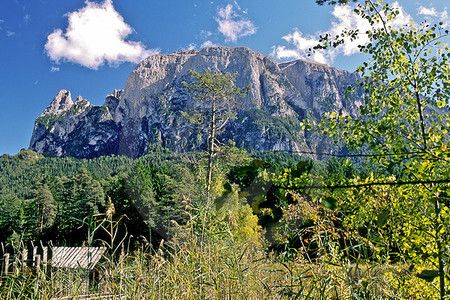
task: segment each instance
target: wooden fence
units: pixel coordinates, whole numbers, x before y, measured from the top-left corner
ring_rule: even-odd
[[[19,253],[14,248],[6,249],[2,242],[0,246],[0,277],[10,274],[14,270],[23,270],[27,269],[37,273],[44,273],[50,276],[53,269],[57,268],[78,269],[83,269],[92,272],[105,253],[106,248],[100,247],[53,247],[51,243],[44,245],[41,241],[35,245],[31,243]]]
[[[7,249],[2,242],[0,245],[0,284],[2,279],[16,272],[31,272],[36,275],[40,275],[45,274],[49,279],[52,275],[52,272],[56,269],[81,269],[89,272],[89,279],[83,291],[88,292],[92,282],[97,280],[96,275],[96,266],[103,256],[107,248],[99,247],[54,247],[49,243],[45,245],[40,242],[36,244],[30,243],[27,248],[21,251],[11,248]],[[51,300],[67,300],[71,299],[86,300],[101,299],[106,300],[121,299],[125,299],[125,296],[112,294],[85,294],[87,295],[68,296],[55,298]]]
[[[50,275],[52,267],[53,251],[54,248],[50,245],[44,246],[41,242],[36,246],[32,243],[29,244],[27,248],[19,252],[15,249],[11,248],[8,249],[2,242],[0,245],[0,277],[10,274],[14,270],[23,270],[27,269],[37,273],[43,271]]]

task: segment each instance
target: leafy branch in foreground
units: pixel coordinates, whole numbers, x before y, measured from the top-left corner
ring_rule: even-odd
[[[391,23],[399,13],[398,9],[380,1],[368,0],[356,7],[355,12],[371,25],[371,29],[364,33],[348,29],[335,39],[325,36],[317,49],[340,46],[347,38],[354,39],[360,34],[365,34],[370,42],[360,46],[360,51],[371,58],[356,70],[361,74],[360,87],[365,93],[364,104],[360,107],[361,117],[355,118],[331,112],[319,126],[319,130],[329,136],[345,141],[350,150],[368,149],[373,155],[366,158],[380,179],[394,165],[402,170],[403,178],[387,177],[388,181],[397,182],[395,191],[386,187],[372,190],[380,199],[376,201],[373,194],[359,191],[337,191],[333,193],[342,208],[356,205],[355,199],[359,199],[357,212],[369,215],[385,214],[386,222],[381,224],[372,223],[372,231],[379,236],[380,243],[386,250],[396,247],[399,256],[417,267],[418,276],[430,281],[439,276],[439,289],[440,299],[444,299],[446,278],[445,267],[450,261],[445,249],[450,246],[448,237],[450,232],[449,204],[447,198],[448,188],[450,148],[448,133],[450,118],[448,111],[450,95],[449,47],[441,41],[449,38],[449,31],[438,25],[422,24],[418,26],[412,23],[395,30]],[[359,218],[351,212],[344,221],[350,224]],[[418,153],[414,155],[385,155],[390,153]],[[355,186],[365,184],[375,186],[375,182],[355,183]],[[433,265],[435,270],[422,270]],[[399,185],[403,182],[416,183],[407,185]],[[348,93],[354,92],[349,88]],[[423,274],[428,274],[426,279]]]

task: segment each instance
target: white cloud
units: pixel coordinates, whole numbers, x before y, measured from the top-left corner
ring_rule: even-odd
[[[200,46],[200,50],[202,48],[215,46],[215,44],[209,40],[206,41]]]
[[[50,68],[50,72],[59,72],[60,70],[60,68],[58,67],[53,66]]]
[[[128,62],[138,63],[149,55],[157,53],[157,50],[148,50],[139,42],[131,41],[127,41],[126,37],[132,33],[132,29],[129,25],[125,23],[123,18],[114,8],[111,0],[104,0],[102,4],[86,1],[86,6],[76,11],[67,14],[68,18],[68,26],[64,32],[59,28],[49,35],[45,47],[46,53],[53,61],[58,62],[62,60],[76,63],[92,69],[98,69],[98,67],[106,63],[113,65]]]
[[[29,14],[25,14],[24,18],[23,18],[25,23],[28,24],[30,21],[31,20],[31,16]]]
[[[4,22],[5,24],[5,21],[1,19],[0,20],[0,31],[4,32],[2,31],[4,31],[7,37],[13,36],[16,33],[8,30],[2,26],[1,26]]]
[[[305,36],[301,31],[295,30],[294,32],[287,35],[282,38],[289,43],[294,45],[296,47],[294,49],[290,49],[283,46],[273,47],[275,55],[279,59],[287,59],[291,58],[295,59],[304,58],[309,49],[313,47],[319,43],[319,41],[316,37],[312,36]],[[312,60],[322,63],[327,63],[327,58],[322,51],[316,51],[313,55]],[[335,54],[328,50],[328,58],[334,58]]]
[[[447,9],[446,9],[441,13],[440,17],[440,21],[442,21],[443,25],[441,25],[445,28],[449,28],[450,26],[450,17],[447,11]]]
[[[198,48],[197,45],[198,44],[192,43],[188,45],[187,50],[191,50],[200,49],[207,47],[209,47],[218,46],[215,44],[210,40],[206,40],[206,41],[202,43]]]
[[[241,16],[235,12],[232,4],[228,4],[227,6],[219,8],[216,19],[215,19],[218,23],[218,28],[219,32],[223,34],[228,42],[229,41],[236,42],[238,38],[255,34],[257,29],[253,23],[249,20]],[[240,12],[240,9],[235,1],[235,5]]]
[[[236,7],[240,12],[241,10],[241,8],[236,0],[233,1],[233,2]]]
[[[432,20],[429,21],[435,21],[435,19],[438,19],[438,21],[443,23],[442,27],[446,28],[450,27],[450,17],[446,8],[442,12],[438,13],[438,12],[434,7],[428,8],[421,6],[420,6],[417,11],[418,11],[418,15],[422,15],[423,16],[428,17]]]
[[[332,14],[334,18],[330,28],[326,31],[318,32],[313,35],[305,34],[296,28],[290,33],[282,37],[290,46],[273,46],[272,56],[281,59],[292,59],[305,58],[310,54],[309,59],[322,63],[329,63],[333,61],[337,55],[342,54],[348,56],[359,52],[358,46],[367,44],[369,40],[366,34],[361,34],[353,41],[349,38],[345,39],[343,44],[335,48],[317,50],[312,54],[308,50],[319,43],[318,36],[327,34],[332,37],[339,35],[344,29],[358,29],[360,33],[364,33],[372,27],[367,20],[363,19],[353,11],[354,7],[350,5],[343,6],[335,6]],[[409,23],[412,19],[398,3],[399,2],[395,2],[391,5],[399,10],[399,14],[396,18],[388,23],[393,28],[398,28]]]
[[[200,36],[206,38],[211,36],[212,34],[212,32],[210,31],[204,30],[200,30]]]
[[[436,9],[434,7],[430,8],[425,8],[427,7],[420,6],[418,9],[418,13],[419,15],[432,16],[436,17],[438,15]]]

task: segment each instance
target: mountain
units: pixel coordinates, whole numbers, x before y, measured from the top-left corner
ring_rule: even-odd
[[[61,90],[50,104],[36,120],[29,149],[58,156],[91,157],[110,154],[122,154],[134,157],[142,156],[150,144],[158,144],[177,152],[205,149],[206,137],[197,126],[190,123],[179,113],[192,105],[194,101],[182,84],[192,80],[189,70],[238,73],[236,84],[240,88],[251,84],[251,91],[242,100],[242,109],[217,138],[225,143],[232,139],[238,147],[266,151],[278,150],[287,151],[321,151],[329,146],[327,140],[317,134],[306,132],[302,127],[302,121],[306,118],[318,122],[326,112],[341,111],[352,116],[358,115],[361,94],[345,99],[345,92],[348,86],[354,86],[359,78],[358,74],[332,68],[328,66],[303,60],[279,63],[245,47],[208,47],[200,50],[182,50],[169,55],[152,55],[141,62],[130,74],[123,91],[115,91],[106,97],[104,106],[94,106],[80,96],[73,102],[69,91]]]

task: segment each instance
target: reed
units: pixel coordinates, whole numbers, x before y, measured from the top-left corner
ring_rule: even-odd
[[[149,251],[149,244],[130,253],[121,247],[122,254],[108,257],[98,266],[99,275],[96,284],[88,285],[86,269],[54,269],[50,275],[43,272],[37,273],[21,267],[19,263],[13,263],[8,273],[1,278],[0,299],[255,299],[430,299],[437,296],[436,290],[413,275],[400,265],[396,265],[345,259],[337,253],[323,251],[323,255],[311,261],[301,249],[295,255],[285,256],[268,252],[263,244],[237,237],[232,227],[218,215],[203,211],[196,214],[185,226],[174,225],[173,237],[170,241],[161,243],[156,251]]]

